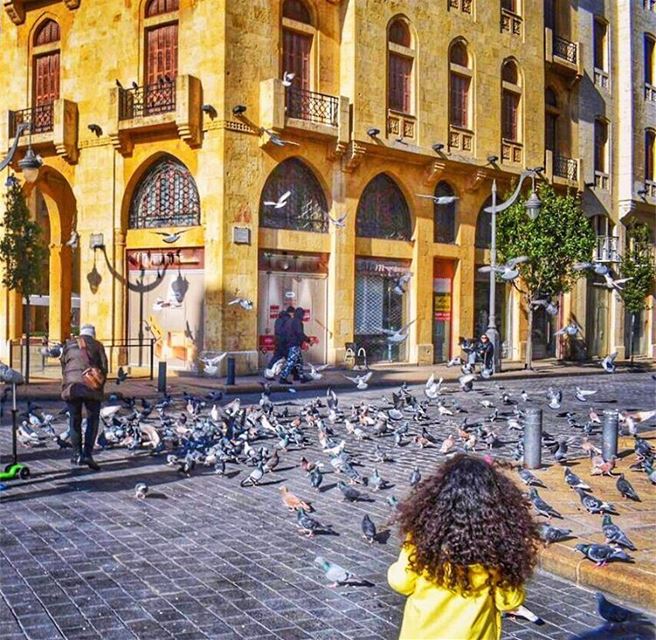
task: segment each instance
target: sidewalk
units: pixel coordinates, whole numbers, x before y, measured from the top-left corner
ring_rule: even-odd
[[[535,361],[533,370],[525,370],[522,362],[504,362],[502,371],[489,380],[480,379],[479,384],[508,380],[599,375],[617,375],[627,372],[656,370],[656,366],[651,359],[637,359],[632,369],[628,361],[619,363],[615,374],[606,374],[597,362],[575,363],[549,359]],[[211,391],[220,391],[230,395],[236,395],[261,392],[265,379],[261,374],[236,377],[236,385],[225,385],[225,377],[204,377],[184,371],[168,371],[167,390],[172,395],[180,395],[183,391],[201,396]],[[444,378],[444,382],[455,382],[461,374],[459,366],[449,368],[444,365],[419,366],[410,364],[385,363],[371,365],[373,375],[369,382],[370,387],[383,387],[398,386],[404,382],[410,385],[423,384],[432,373],[437,379]],[[362,375],[363,371],[351,370],[341,367],[326,369],[321,379],[303,384],[296,383],[293,388],[297,390],[323,390],[330,388],[337,390],[354,390],[355,385],[344,376]],[[130,378],[120,385],[115,385],[115,378],[111,378],[106,386],[106,394],[121,393],[133,396],[151,398],[157,396],[157,379],[139,378]],[[32,378],[30,384],[19,388],[18,396],[22,399],[29,398],[35,400],[60,400],[60,380]],[[285,391],[289,388],[274,381],[270,385],[273,391]]]

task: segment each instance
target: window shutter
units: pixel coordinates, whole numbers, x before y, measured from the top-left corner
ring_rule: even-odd
[[[310,58],[312,43],[312,36],[305,35],[285,28],[283,31],[283,71],[287,71],[295,74],[294,86],[304,90],[310,90],[311,86],[311,79]]]
[[[502,137],[511,141],[518,141],[517,121],[518,117],[519,96],[509,91],[503,91],[502,110]]]
[[[388,103],[390,109],[408,114],[411,113],[412,81],[412,59],[390,52],[388,61],[389,69]]]
[[[457,74],[451,73],[451,109],[450,122],[455,126],[469,128],[468,113],[468,105],[469,79]]]
[[[35,59],[34,101],[36,106],[50,103],[59,98],[60,52],[54,52],[40,56]]]
[[[159,79],[168,75],[169,79],[174,79],[177,75],[178,23],[174,23],[147,30],[147,42],[146,71],[145,76],[146,80],[146,84],[153,84],[157,83]]]

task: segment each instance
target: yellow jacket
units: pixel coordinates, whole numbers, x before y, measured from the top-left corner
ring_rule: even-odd
[[[489,587],[485,586],[489,573],[480,565],[471,565],[470,579],[472,586],[472,595],[464,597],[458,593],[439,586],[426,577],[417,574],[409,567],[409,558],[413,548],[409,545],[403,545],[399,558],[388,570],[388,582],[394,590],[408,597],[406,603],[400,635],[400,640],[499,640],[501,633],[501,611],[514,610],[524,602],[524,592],[522,588],[505,590],[497,588],[491,593]]]

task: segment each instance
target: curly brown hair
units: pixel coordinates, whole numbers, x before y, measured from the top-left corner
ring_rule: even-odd
[[[411,568],[417,573],[427,575],[438,584],[466,595],[471,592],[469,565],[481,564],[489,573],[488,586],[505,588],[521,586],[529,577],[536,562],[539,537],[536,523],[531,516],[527,500],[511,479],[482,458],[461,454],[445,462],[435,474],[419,483],[409,497],[400,505],[395,520],[399,523],[401,532],[414,548],[410,555]]]

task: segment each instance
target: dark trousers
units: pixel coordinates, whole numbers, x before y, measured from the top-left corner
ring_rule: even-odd
[[[276,348],[271,358],[268,363],[267,368],[270,369],[274,366],[276,362],[287,356],[288,349],[285,344],[281,344],[276,346]]]
[[[101,404],[100,400],[76,398],[66,402],[70,417],[69,419],[71,443],[73,448],[73,455],[89,457],[92,455],[98,431]],[[82,445],[82,406],[85,405],[87,421],[84,436],[84,445]]]

